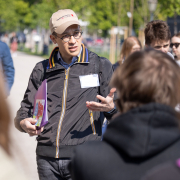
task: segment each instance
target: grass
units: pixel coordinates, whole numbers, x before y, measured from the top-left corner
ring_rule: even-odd
[[[98,55],[98,56],[107,58],[109,60],[110,57],[108,56],[110,56],[109,51],[110,50],[104,51],[102,51],[104,50],[100,48],[102,47],[89,47],[91,48],[87,48],[90,50]],[[117,56],[117,52],[115,52],[115,62],[117,62],[117,59],[120,57]]]
[[[26,47],[20,48],[18,48],[18,51],[24,52],[30,55],[34,55],[43,57],[44,59],[48,59],[52,50],[53,50],[53,45],[49,45],[48,51],[48,55],[44,55],[43,53],[38,53],[37,50],[37,46],[36,44],[35,51],[36,52],[32,52],[30,48],[24,48]]]
[[[89,50],[95,53],[99,56],[104,57],[108,59],[109,59],[109,52],[108,51],[106,52],[100,50],[102,49],[92,48],[88,48]]]

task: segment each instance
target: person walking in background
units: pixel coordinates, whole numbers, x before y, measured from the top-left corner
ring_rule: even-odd
[[[145,39],[145,45],[147,48],[150,47],[156,50],[161,51],[168,54],[170,57],[174,59],[173,55],[169,52],[169,51],[171,36],[170,30],[166,22],[161,20],[155,20],[148,23],[147,23],[146,27],[144,31]]]
[[[170,46],[172,49],[173,54],[174,52],[174,58],[180,67],[180,32],[176,34],[171,38],[171,42]]]
[[[140,51],[142,48],[142,47],[141,43],[137,37],[131,36],[126,39],[125,40],[123,43],[120,55],[120,60],[113,65],[113,69],[115,70],[119,65],[121,65],[130,54],[136,51]]]
[[[5,43],[1,41],[0,42],[0,63],[1,71],[4,73],[2,73],[4,76],[6,88],[7,89],[6,91],[8,96],[10,93],[10,91],[14,82],[14,76],[15,72],[13,62],[9,48],[6,43]]]
[[[149,170],[156,165],[170,161],[174,161],[180,157],[180,139],[179,114],[174,110],[176,105],[180,102],[180,68],[170,56],[162,52],[153,50],[146,49],[145,51],[136,52],[130,55],[123,64],[116,69],[111,80],[111,86],[116,87],[118,96],[117,104],[116,105],[120,112],[119,116],[115,117],[109,124],[101,142],[89,142],[79,147],[75,148],[73,158],[69,165],[69,169],[73,180],[138,180]]]
[[[15,56],[13,57],[17,56],[16,52],[18,48],[18,39],[15,32],[14,33],[13,31],[12,36],[10,39],[10,47],[12,54],[12,56]]]
[[[102,133],[102,119],[99,112],[94,112],[86,107],[86,103],[88,104],[94,101],[99,104],[104,116],[109,120],[115,112],[113,99],[114,89],[110,91],[109,82],[113,73],[112,65],[108,59],[99,56],[85,48],[81,42],[82,40],[82,31],[76,14],[71,9],[64,9],[56,12],[51,16],[49,23],[51,33],[50,37],[53,43],[58,45],[52,52],[50,58],[38,63],[33,70],[29,80],[28,86],[15,119],[15,125],[18,130],[28,133],[31,136],[38,135],[37,140],[38,142],[36,151],[37,159],[38,172],[40,180],[51,180],[72,179],[66,165],[70,162],[70,160],[74,147],[78,146],[88,141],[100,141]],[[35,95],[39,87],[44,79],[47,79],[47,98],[48,122],[44,127],[37,131],[35,124],[37,121],[32,118]]]
[[[2,78],[2,74],[0,72],[0,101],[1,99],[0,108],[0,180],[11,180],[9,179],[18,180],[26,180],[26,176],[25,178],[16,168],[13,162],[10,151],[10,128],[10,115],[8,106],[5,99],[6,97],[3,80]]]

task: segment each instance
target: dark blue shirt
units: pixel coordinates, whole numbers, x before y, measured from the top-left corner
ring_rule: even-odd
[[[82,46],[80,52],[77,56],[76,56],[72,58],[72,62],[69,64],[68,64],[65,62],[64,61],[61,56],[60,52],[59,51],[57,55],[59,60],[60,60],[60,64],[66,69],[67,69],[72,65],[73,65],[80,55],[82,50]]]

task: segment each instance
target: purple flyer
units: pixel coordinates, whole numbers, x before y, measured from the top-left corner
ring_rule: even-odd
[[[38,129],[39,129],[48,123],[47,105],[47,80],[45,79],[42,83],[40,87],[39,87],[37,92],[35,96],[34,107],[33,114],[33,118],[37,120],[36,124],[35,124],[37,128]]]

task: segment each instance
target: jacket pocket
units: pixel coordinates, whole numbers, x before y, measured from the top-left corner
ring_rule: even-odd
[[[52,126],[49,128],[44,128],[44,129],[41,133],[36,139],[39,143],[45,144],[48,145],[52,145],[52,143],[53,143],[51,139],[53,138],[51,138],[52,134]]]

